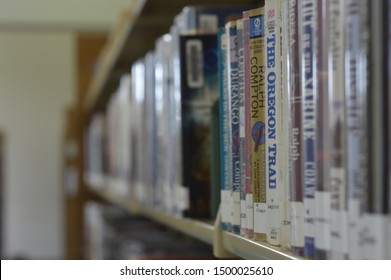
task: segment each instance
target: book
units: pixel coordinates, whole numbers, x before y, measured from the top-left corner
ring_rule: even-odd
[[[283,164],[283,138],[282,99],[282,78],[281,59],[282,3],[278,0],[267,0],[265,3],[265,37],[264,37],[266,53],[265,57],[266,67],[266,71],[265,75],[266,81],[266,92],[267,98],[265,111],[266,143],[266,186],[268,226],[267,233],[267,241],[272,245],[281,246],[281,230],[284,213],[284,192],[283,179],[285,170]]]
[[[105,120],[103,113],[98,113],[93,115],[91,120],[87,128],[85,135],[85,154],[85,181],[88,185],[90,187],[94,189],[99,189],[104,187],[105,183],[104,178],[106,170],[104,170],[104,164],[105,160],[104,155]]]
[[[387,175],[388,193],[388,209],[389,213],[388,226],[388,254],[387,258],[391,260],[391,148],[390,144],[391,140],[391,112],[388,110],[387,120],[386,122],[388,134],[387,133],[388,138],[386,142],[387,143],[387,163],[388,171],[387,169],[388,177]],[[387,10],[386,8],[387,15],[387,41],[387,63],[388,67],[387,72],[387,79],[388,81],[386,93],[387,95],[387,103],[390,109],[391,107],[391,0],[387,0]]]
[[[330,256],[331,259],[346,259],[348,250],[347,246],[348,242],[347,227],[348,223],[347,218],[347,197],[346,174],[346,152],[345,109],[345,91],[344,46],[345,38],[343,17],[345,13],[345,3],[341,0],[332,0],[330,3],[330,23],[329,27],[330,33],[330,38],[328,46],[330,59],[329,62],[329,73],[328,77],[330,86],[329,105],[329,114],[330,156],[330,185],[331,199],[330,216],[331,238],[330,243],[331,247]]]
[[[249,25],[250,71],[250,92],[251,110],[247,114],[251,114],[251,138],[246,141],[251,140],[251,163],[252,169],[251,176],[253,201],[254,239],[261,241],[266,241],[267,223],[267,217],[266,210],[267,206],[266,193],[266,179],[265,128],[265,108],[266,104],[265,93],[266,73],[264,37],[265,36],[264,21],[264,5],[263,7],[243,12],[243,18],[248,19]]]
[[[131,123],[130,113],[131,109],[131,97],[130,93],[131,87],[131,78],[130,73],[126,73],[121,76],[120,82],[118,90],[118,106],[117,110],[118,118],[118,176],[118,180],[124,190],[124,194],[129,195],[131,194],[130,178],[131,166],[131,139],[130,135]]]
[[[144,110],[145,112],[145,68],[144,59],[141,58],[132,64],[131,70],[132,84],[131,82],[132,88],[131,93],[134,100],[134,106],[132,112],[132,119],[136,121],[133,124],[134,146],[135,152],[133,160],[134,172],[134,191],[135,197],[139,203],[144,204],[147,199],[147,194],[145,184],[144,168],[146,164],[145,152],[147,148],[145,141],[145,125],[141,122],[136,120],[145,119]]]
[[[243,21],[243,38],[244,60],[244,102],[245,118],[244,122],[245,126],[244,150],[245,164],[245,189],[246,211],[246,234],[248,238],[253,238],[254,232],[254,218],[253,201],[252,178],[252,140],[251,117],[251,89],[250,66],[250,46],[249,17],[244,16]]]
[[[303,178],[302,153],[302,106],[300,62],[299,51],[299,1],[292,0],[288,2],[288,17],[289,21],[287,37],[288,41],[287,61],[288,59],[287,82],[288,80],[287,94],[289,98],[290,104],[291,127],[290,128],[290,149],[289,153],[290,157],[290,174],[289,174],[291,190],[290,194],[291,208],[291,249],[293,254],[304,257],[304,218],[303,187],[304,183]]]
[[[281,245],[284,250],[291,250],[291,207],[291,199],[290,195],[291,191],[290,174],[290,147],[291,117],[289,89],[290,89],[289,64],[290,63],[288,54],[289,50],[289,1],[281,1],[281,57],[280,61],[281,67],[281,100],[282,104],[281,108],[281,122],[282,128],[280,142],[281,147],[280,152],[281,159],[280,161],[283,171],[281,181],[282,179],[283,196],[282,209],[281,240]]]
[[[330,222],[331,213],[330,212],[331,199],[330,194],[330,142],[329,123],[328,119],[329,115],[328,111],[329,105],[329,82],[328,77],[329,73],[328,69],[329,63],[329,27],[330,17],[328,0],[322,0],[317,2],[316,15],[316,29],[317,31],[314,44],[316,59],[316,81],[317,93],[315,97],[316,109],[316,172],[315,215],[315,237],[316,259],[328,259],[331,247]]]
[[[144,137],[146,148],[144,152],[145,160],[145,164],[143,167],[143,173],[146,191],[147,193],[146,200],[146,204],[151,206],[158,205],[159,201],[157,189],[157,166],[158,162],[157,143],[157,130],[156,111],[155,80],[154,70],[155,62],[155,55],[154,51],[151,51],[146,54],[144,59],[145,67],[145,90],[144,115],[145,134]]]
[[[217,215],[220,204],[220,194],[221,190],[220,186],[221,184],[220,177],[221,173],[220,154],[220,105],[218,99],[214,104],[212,108],[212,114],[211,125],[210,129],[211,133],[210,139],[211,141],[210,145],[211,151],[210,150],[211,160],[211,219],[215,220]]]
[[[368,116],[367,108],[368,70],[368,8],[366,0],[351,0],[346,1],[345,32],[345,89],[346,146],[346,176],[348,192],[348,259],[362,259],[362,250],[360,238],[360,234],[362,218],[365,207],[366,196],[368,193],[368,165],[367,140],[368,130],[366,121]]]
[[[217,60],[217,37],[214,35],[195,35],[193,36],[180,36],[181,100],[182,145],[182,159],[183,183],[184,187],[188,189],[189,195],[189,208],[184,211],[184,216],[191,217],[210,218],[210,190],[211,186],[210,169],[210,134],[211,108],[218,98]]]
[[[385,154],[386,136],[385,124],[386,116],[385,112],[389,110],[386,100],[386,74],[387,68],[384,62],[386,59],[386,28],[387,24],[386,17],[387,10],[385,1],[369,1],[369,44],[368,83],[367,105],[368,107],[368,139],[368,185],[368,190],[365,212],[363,216],[363,227],[360,235],[362,247],[362,258],[367,259],[385,259],[388,255],[386,243],[386,239],[388,211],[388,189],[386,185],[386,158]]]
[[[231,222],[231,209],[232,189],[230,183],[230,167],[231,167],[229,154],[230,133],[228,119],[228,97],[227,80],[228,76],[227,71],[227,36],[225,32],[225,27],[220,29],[217,36],[218,40],[218,61],[219,93],[220,115],[220,183],[221,195],[220,199],[221,217],[222,230],[231,230],[232,223]]]
[[[163,36],[159,37],[155,43],[155,65],[154,69],[155,81],[155,97],[156,119],[157,123],[156,127],[157,141],[157,178],[156,182],[157,186],[157,196],[160,198],[159,205],[165,212],[171,213],[175,213],[175,205],[173,200],[174,194],[174,183],[172,179],[175,171],[174,166],[172,145],[173,141],[172,121],[170,121],[176,117],[172,114],[171,105],[172,104],[171,83],[170,58],[171,54],[172,38],[170,34],[164,34]]]
[[[230,147],[229,151],[230,157],[230,172],[232,188],[232,229],[234,233],[239,234],[240,232],[240,197],[241,171],[240,154],[239,131],[239,90],[238,63],[237,36],[236,21],[228,21],[225,27],[227,38],[227,62],[228,84],[228,120],[230,132]]]
[[[246,235],[247,227],[247,220],[246,213],[247,215],[246,204],[246,179],[245,172],[246,168],[245,145],[245,104],[244,81],[244,63],[244,30],[243,19],[239,19],[236,23],[237,29],[237,41],[238,63],[238,84],[239,106],[239,143],[240,165],[240,225],[240,234],[244,236]]]
[[[304,218],[305,256],[310,259],[315,257],[315,209],[316,173],[316,108],[317,84],[316,60],[317,58],[316,47],[317,39],[316,18],[317,5],[318,1],[310,0],[300,0],[299,13],[300,31],[299,30],[300,43],[301,75],[302,111],[302,132],[303,136],[302,151],[303,162],[304,202],[305,214]]]

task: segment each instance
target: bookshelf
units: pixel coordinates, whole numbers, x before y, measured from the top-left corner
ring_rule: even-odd
[[[219,227],[220,222],[213,223],[213,221],[201,221],[188,218],[182,218],[164,213],[156,209],[138,204],[138,202],[116,194],[108,190],[105,187],[95,188],[94,192],[104,200],[125,210],[132,215],[137,215],[145,217],[197,239],[213,246],[215,255],[222,258],[229,258],[260,259],[293,260],[300,258],[282,250],[280,248],[271,246],[264,242],[257,242],[230,232],[222,231]],[[215,220],[219,222],[219,217]]]
[[[130,70],[130,65],[154,47],[155,40],[161,35],[168,31],[174,17],[184,6],[197,4],[230,5],[236,5],[253,4],[258,2],[248,0],[244,1],[232,0],[193,1],[189,0],[181,1],[138,0],[133,2],[131,9],[125,12],[119,21],[98,61],[96,72],[89,86],[83,107],[87,119],[92,113],[104,111],[111,95],[118,86],[120,76]],[[267,259],[277,259],[292,260],[300,258],[289,253],[267,244],[258,242],[224,231],[220,227],[220,215],[217,216],[216,221],[202,221],[165,214],[158,210],[138,204],[138,202],[110,192],[104,187],[94,188],[94,192],[105,201],[124,209],[133,215],[139,215],[148,218],[213,246],[215,257],[222,258]]]

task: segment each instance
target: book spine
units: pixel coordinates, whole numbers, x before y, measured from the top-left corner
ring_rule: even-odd
[[[387,254],[386,239],[387,203],[388,191],[386,187],[386,172],[385,141],[386,133],[384,128],[385,122],[386,111],[390,109],[387,105],[385,97],[386,71],[386,65],[384,62],[386,58],[385,37],[386,39],[386,6],[385,1],[369,1],[369,64],[368,78],[369,84],[367,97],[368,115],[368,149],[368,180],[370,184],[368,191],[367,209],[364,219],[363,235],[363,258],[368,259],[385,259]]]
[[[244,82],[245,122],[245,147],[244,151],[245,155],[245,177],[246,221],[246,227],[247,225],[246,233],[248,237],[252,238],[254,233],[253,206],[252,178],[252,142],[251,115],[251,86],[250,63],[250,45],[249,16],[249,12],[243,12],[243,29],[244,42],[243,40],[244,48]]]
[[[220,118],[219,109],[219,100],[217,100],[212,108],[211,133],[211,137],[210,141],[211,151],[210,150],[211,158],[211,219],[215,221],[220,203],[220,194],[221,190],[220,185],[220,143],[219,122]]]
[[[347,191],[345,178],[346,174],[345,166],[346,162],[345,157],[345,144],[346,138],[345,125],[345,99],[344,95],[345,91],[344,50],[344,29],[343,18],[345,9],[343,0],[332,0],[330,3],[330,23],[329,28],[330,32],[329,51],[330,58],[329,61],[329,74],[328,78],[330,87],[329,116],[330,149],[331,155],[330,162],[331,166],[330,171],[331,213],[330,223],[331,229],[331,250],[330,259],[346,259],[347,255],[347,245],[348,241],[347,236]]]
[[[144,152],[146,148],[144,139],[145,139],[144,135],[145,127],[138,122],[135,122],[136,126],[134,129],[136,137],[135,141],[137,149],[136,148],[135,162],[137,162],[136,166],[135,175],[135,195],[138,202],[143,203],[145,202],[145,197],[146,197],[143,179],[143,175],[144,165],[145,159]],[[132,64],[132,95],[134,95],[134,100],[135,100],[133,116],[136,119],[143,119],[144,117],[145,84],[144,80],[145,78],[145,66],[143,61],[141,59]]]
[[[246,163],[245,158],[245,112],[244,77],[244,33],[243,20],[237,20],[237,40],[238,62],[238,85],[239,107],[239,144],[240,166],[240,225],[241,223],[240,232],[241,235],[246,235],[247,224],[246,211],[246,194],[245,171],[245,167]]]
[[[328,76],[329,54],[329,19],[329,0],[320,0],[317,6],[317,37],[315,46],[317,57],[317,84],[318,92],[316,96],[316,177],[317,178],[315,200],[316,207],[315,214],[315,218],[316,232],[315,237],[316,259],[328,259],[331,245],[330,224],[330,216],[331,218],[330,207],[330,140],[328,115],[329,99]]]
[[[290,251],[291,249],[291,209],[290,194],[291,190],[290,177],[290,153],[289,155],[290,147],[291,115],[290,106],[289,88],[290,86],[289,71],[289,59],[288,55],[289,47],[289,40],[288,36],[289,28],[289,1],[281,1],[281,57],[280,61],[281,67],[281,88],[280,92],[282,105],[281,115],[282,123],[282,135],[281,140],[282,152],[280,152],[283,172],[282,175],[283,201],[282,205],[283,205],[281,232],[281,245],[283,249]]]
[[[172,39],[172,55],[170,60],[172,81],[171,92],[172,96],[171,101],[171,112],[174,117],[173,120],[173,140],[174,145],[173,154],[173,165],[175,171],[172,179],[174,192],[175,212],[179,215],[183,215],[183,212],[189,209],[189,193],[188,188],[184,187],[182,156],[183,151],[182,142],[182,109],[181,104],[182,100],[181,91],[181,82],[180,37],[180,30],[179,26],[183,19],[181,16],[175,17],[175,24],[171,27],[170,32]]]
[[[290,176],[289,174],[291,189],[290,195],[291,199],[291,245],[292,253],[299,256],[304,256],[304,213],[303,190],[302,146],[302,121],[301,123],[302,109],[301,82],[299,47],[299,0],[290,0],[288,3],[288,11],[289,27],[288,38],[289,42],[288,49],[288,73],[287,77],[288,83],[287,92],[290,102],[291,123],[290,134]]]
[[[267,223],[266,177],[266,159],[265,134],[266,130],[265,123],[265,109],[266,105],[265,92],[265,73],[266,75],[264,38],[265,34],[264,25],[264,7],[249,11],[250,48],[250,80],[251,116],[252,160],[252,183],[253,197],[254,219],[254,238],[259,241],[266,241]]]
[[[367,71],[368,55],[367,38],[368,34],[367,29],[367,9],[366,0],[347,0],[346,5],[345,30],[346,41],[345,48],[345,101],[346,111],[345,115],[346,121],[346,174],[348,193],[348,254],[350,259],[361,259],[360,230],[360,223],[363,211],[368,182],[367,175],[367,143],[366,139],[367,131],[367,122],[366,124],[367,112],[366,104],[367,98]]]
[[[284,190],[282,184],[282,177],[284,173],[282,159],[283,146],[282,135],[282,120],[281,77],[281,19],[281,2],[278,0],[268,0],[265,5],[265,36],[266,58],[267,101],[265,113],[266,127],[266,173],[267,207],[268,222],[267,239],[270,244],[277,246],[281,246],[281,232],[283,208],[283,196]]]
[[[236,21],[231,21],[226,24],[227,44],[227,69],[229,74],[228,79],[228,91],[230,111],[230,118],[231,136],[230,147],[232,186],[233,212],[232,227],[234,233],[240,234],[240,174],[240,155],[239,150],[240,146],[239,141],[239,102],[238,69],[237,33]]]
[[[231,195],[231,189],[229,183],[230,172],[229,149],[229,135],[228,112],[228,104],[227,71],[226,63],[227,59],[227,37],[225,33],[225,28],[221,28],[218,33],[218,51],[219,69],[218,67],[219,75],[219,87],[220,109],[220,160],[221,172],[220,170],[221,191],[220,204],[222,216],[222,228],[226,231],[231,229],[230,205]]]
[[[145,55],[145,108],[146,143],[147,147],[146,152],[146,164],[144,167],[144,173],[147,191],[147,203],[150,205],[156,205],[158,198],[156,194],[157,184],[156,185],[157,175],[156,173],[157,169],[157,138],[155,102],[156,102],[155,97],[154,91],[155,87],[154,73],[155,57],[155,53],[151,51]]]
[[[304,202],[305,211],[304,224],[305,248],[305,256],[308,258],[315,258],[315,209],[316,173],[316,107],[317,85],[317,76],[316,67],[317,63],[316,42],[316,21],[317,1],[311,0],[301,0],[299,9],[301,14],[299,18],[301,23],[300,27],[301,69],[301,88],[303,105],[302,106],[302,125],[303,137],[302,154],[303,158]]]
[[[388,254],[387,259],[391,259],[391,144],[390,146],[391,140],[391,113],[389,109],[388,112],[386,128],[388,138],[386,142],[387,144],[387,168],[388,166],[387,174],[388,196],[388,211],[389,215],[388,222]],[[388,108],[391,108],[391,0],[388,0],[387,3],[387,36],[387,63],[388,67],[387,72],[387,78],[388,82],[386,91]]]

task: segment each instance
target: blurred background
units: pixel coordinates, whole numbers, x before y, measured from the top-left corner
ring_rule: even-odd
[[[78,177],[71,169],[64,172],[64,150],[71,159],[79,152],[80,147],[75,143],[66,140],[68,119],[74,117],[74,125],[78,123],[77,114],[78,106],[82,101],[82,93],[86,91],[98,57],[106,40],[107,35],[114,27],[121,13],[131,5],[132,0],[0,0],[0,137],[1,255],[2,259],[49,259],[82,258],[82,250],[79,246],[81,226],[81,201],[85,196],[80,196],[79,184],[70,182]],[[69,219],[73,219],[73,228],[69,228]],[[67,244],[73,244],[70,248]]]

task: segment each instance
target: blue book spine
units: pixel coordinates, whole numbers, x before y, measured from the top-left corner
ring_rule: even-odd
[[[239,147],[239,96],[238,63],[237,40],[237,34],[236,21],[227,22],[226,28],[227,40],[227,67],[229,75],[228,84],[228,94],[230,98],[229,106],[230,106],[231,144],[231,163],[232,189],[233,209],[232,213],[233,231],[238,234],[240,233],[240,195],[241,175],[241,171]]]

